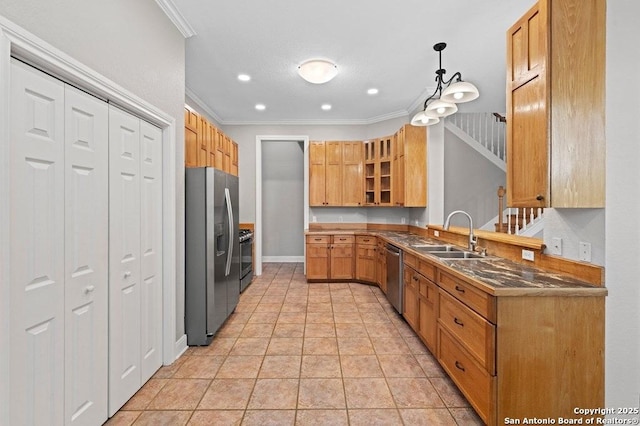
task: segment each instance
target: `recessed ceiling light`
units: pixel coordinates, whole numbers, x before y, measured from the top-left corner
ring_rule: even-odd
[[[326,111],[331,110],[332,106],[329,104],[323,104],[322,106],[321,104],[321,109]]]
[[[327,60],[321,59],[311,59],[298,66],[298,72],[301,77],[310,83],[319,84],[327,83],[337,75],[338,71],[337,66],[333,63]]]
[[[266,106],[263,104],[256,104],[255,107],[256,110],[262,111],[266,109]]]
[[[375,95],[379,92],[377,88],[371,88],[367,90],[367,94],[371,95]]]
[[[239,81],[246,82],[250,81],[251,79],[251,77],[249,75],[245,74],[239,74],[237,77]]]

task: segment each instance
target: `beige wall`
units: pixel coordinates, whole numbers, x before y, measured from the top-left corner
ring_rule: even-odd
[[[98,73],[102,75],[176,119],[175,152],[176,170],[176,234],[176,253],[177,257],[176,274],[176,340],[184,334],[184,134],[183,110],[185,95],[185,40],[154,0],[1,0],[0,5],[0,14]]]

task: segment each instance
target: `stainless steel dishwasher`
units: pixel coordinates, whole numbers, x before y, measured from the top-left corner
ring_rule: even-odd
[[[387,269],[386,271],[387,277],[387,297],[390,302],[401,315],[403,312],[403,281],[402,277],[403,259],[402,250],[399,248],[391,244],[385,244]]]

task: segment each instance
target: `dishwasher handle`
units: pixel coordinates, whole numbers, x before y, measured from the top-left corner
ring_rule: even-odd
[[[386,244],[385,247],[386,251],[391,254],[395,256],[400,256],[401,250],[401,249],[395,246],[390,244]]]

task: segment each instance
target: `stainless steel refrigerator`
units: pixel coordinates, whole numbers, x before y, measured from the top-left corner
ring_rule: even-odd
[[[185,324],[188,345],[208,345],[216,332],[236,307],[239,299],[240,281],[239,226],[238,211],[238,177],[231,175],[210,167],[186,168],[185,186]]]

